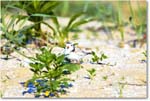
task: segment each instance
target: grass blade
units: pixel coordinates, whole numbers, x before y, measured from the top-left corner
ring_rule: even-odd
[[[71,17],[71,18],[67,26],[68,29],[74,21],[79,17],[85,13],[81,12],[79,13],[78,13]]]
[[[35,16],[42,17],[57,17],[55,16],[46,14],[38,13],[34,13],[36,14],[32,14],[31,16]]]
[[[49,10],[50,11],[58,5],[58,2],[54,1],[48,1],[50,2],[45,2],[44,6],[41,8],[41,12],[46,12],[47,14]]]
[[[70,29],[70,30],[75,28],[81,25],[89,22],[93,20],[94,19],[90,19],[88,20],[83,20],[76,22],[73,24],[72,25],[69,29]]]

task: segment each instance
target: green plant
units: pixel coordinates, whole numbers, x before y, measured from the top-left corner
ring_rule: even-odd
[[[102,79],[106,81],[108,78],[107,74],[106,76],[101,77],[104,78]]]
[[[49,36],[54,39],[59,46],[64,47],[66,41],[68,41],[69,36],[69,32],[77,29],[77,27],[88,22],[92,20],[93,19],[88,19],[84,17],[84,18],[81,19],[81,17],[84,13],[82,12],[78,13],[71,17],[70,21],[68,22],[67,26],[63,27],[60,27],[60,25],[57,19],[57,15],[56,17],[55,14],[53,10],[55,8],[58,6],[59,2],[53,1],[39,1],[36,0],[32,1],[21,1],[17,2],[13,5],[10,5],[9,7],[22,9],[24,11],[28,14],[26,15],[21,15],[17,18],[21,19],[24,18],[28,18],[29,20],[30,21],[34,23],[34,26],[31,28],[34,29],[35,36],[42,36],[43,39],[46,39],[47,37],[43,32],[42,34],[41,25],[42,24],[43,24],[49,27],[52,31],[52,32]],[[51,25],[44,21],[44,18],[51,18],[55,27],[51,26]],[[80,17],[80,21],[79,19]]]
[[[103,60],[109,58],[103,53],[102,52],[100,59],[102,62]]]
[[[3,96],[3,94],[1,90],[0,92],[0,98],[4,97]]]
[[[92,56],[92,62],[100,63],[99,62],[99,61],[103,61],[103,60],[108,58],[108,56],[107,56],[103,53],[102,52],[101,56],[98,56],[93,50],[92,54],[93,58]]]
[[[2,8],[1,13],[2,13],[1,18],[2,21],[1,22],[0,29],[1,27],[2,33],[1,37],[2,39],[4,38],[8,40],[6,41],[10,41],[8,42],[19,46],[20,46],[26,43],[24,43],[25,36],[26,35],[22,34],[22,30],[23,31],[33,26],[31,25],[27,27],[28,26],[24,26],[25,21],[27,21],[27,19],[24,19],[21,21],[22,20],[18,21],[17,17],[18,17],[17,13],[16,15],[9,15],[9,12],[6,10],[9,8],[5,7],[7,8]],[[17,30],[15,29],[15,25],[18,25],[19,27],[19,29]]]
[[[125,84],[119,83],[119,97],[121,97],[122,99],[123,95],[123,90],[125,86]]]
[[[67,40],[68,42],[69,40],[69,32],[75,29],[81,25],[89,22],[90,21],[94,20],[90,18],[88,19],[84,17],[81,18],[82,15],[86,13],[82,12],[79,12],[81,13],[78,13],[72,16],[69,21],[67,25],[68,26],[62,27],[61,27],[56,17],[53,19],[53,21],[55,25],[56,28],[54,28],[56,33],[54,34],[53,39],[56,40],[59,46],[64,47],[64,46]]]
[[[142,62],[146,62],[147,60],[147,54],[145,50],[144,52],[141,53],[144,55],[144,56],[142,60],[140,61]]]
[[[98,63],[100,59],[95,52],[92,52],[92,56],[93,56],[92,60],[93,62],[97,62]]]
[[[124,76],[122,77],[121,78],[119,82],[118,81],[119,89],[119,97],[122,98],[123,96],[123,91],[125,87],[126,83],[124,83],[125,81],[124,82],[125,78]]]
[[[121,41],[124,42],[124,21],[123,18],[124,20],[122,10],[120,4],[121,6],[121,2],[118,2],[117,11],[118,11],[116,17],[116,23],[121,36]]]
[[[95,4],[99,2],[87,1],[83,1],[77,2],[79,1],[72,1],[74,2],[70,1],[59,1],[61,2],[60,5],[62,6],[60,6],[55,9],[56,13],[60,15],[60,16],[67,17],[72,15],[76,13],[78,13],[78,11],[82,11],[87,13],[87,16],[91,16],[92,14],[92,16],[96,14],[94,13],[97,13],[94,8],[95,7],[94,3]]]
[[[17,14],[15,15],[8,14],[10,13],[6,10],[9,8],[5,7],[1,9],[1,14],[2,12],[1,18],[1,22],[0,26],[2,33],[0,37],[2,38],[0,39],[6,39],[6,43],[1,47],[1,51],[2,53],[7,55],[6,59],[8,59],[8,55],[14,51],[14,48],[24,47],[26,43],[25,41],[26,37],[23,33],[22,35],[22,32],[32,27],[32,25],[26,26],[24,24],[26,20],[27,22],[27,19],[23,19],[19,21],[18,22],[18,18],[17,20],[18,16]],[[15,29],[16,24],[17,25],[19,26],[18,29]]]
[[[112,36],[111,30],[115,28],[112,28],[116,26],[110,26],[106,23],[111,22],[113,23],[114,19],[113,16],[114,18],[114,13],[116,13],[114,8],[113,8],[112,4],[108,4],[110,3],[106,4],[105,3],[103,4],[99,5],[101,4],[98,5],[97,3],[95,7],[97,11],[96,16],[97,16],[99,21],[102,22],[102,27],[106,33],[106,34],[108,38],[109,39],[113,39],[113,34]]]
[[[46,38],[45,34],[43,33],[41,28],[41,24],[45,24],[47,26],[52,30],[53,30],[51,26],[46,22],[45,23],[44,18],[51,18],[55,17],[55,15],[53,11],[53,9],[54,9],[58,6],[59,2],[55,1],[41,1],[35,0],[31,1],[18,1],[14,3],[15,4],[9,6],[9,7],[14,8],[18,10],[18,9],[26,12],[26,15],[19,14],[21,15],[17,17],[19,18],[17,19],[28,18],[28,20],[34,23],[34,26],[31,28],[34,29],[35,36],[42,36],[42,38]]]
[[[87,70],[89,78],[92,80],[96,75],[96,71],[93,67],[92,69],[89,69]]]
[[[140,39],[142,36],[142,35],[146,33],[147,23],[146,25],[146,8],[141,8],[138,0],[137,2],[136,2],[138,7],[137,11],[134,11],[133,7],[132,6],[131,1],[129,1],[129,6],[131,14],[130,18],[129,19],[130,22],[132,26],[135,30],[139,41]],[[143,16],[144,14],[145,16]],[[138,21],[139,20],[141,21]]]
[[[141,53],[146,57],[147,57],[147,55],[146,51]]]
[[[34,92],[35,96],[40,95],[42,93],[46,94],[43,96],[49,96],[53,95],[57,97],[59,97],[59,93],[63,94],[64,92],[65,94],[65,88],[68,88],[69,86],[69,81],[74,81],[72,80],[65,75],[67,75],[80,69],[80,65],[79,64],[67,63],[64,60],[64,55],[60,55],[56,56],[55,54],[51,53],[51,49],[43,48],[42,49],[40,54],[36,54],[36,57],[34,58],[29,58],[34,62],[29,64],[31,68],[30,68],[33,73],[33,75],[32,79],[28,80],[26,85],[30,88],[29,89],[27,92]]]

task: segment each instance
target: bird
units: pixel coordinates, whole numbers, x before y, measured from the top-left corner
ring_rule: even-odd
[[[75,45],[72,43],[71,42],[67,42],[65,47],[64,54],[67,55],[71,53],[71,52],[75,52]]]
[[[63,53],[65,57],[65,60],[69,62],[74,62],[72,63],[76,62],[79,62],[81,57],[75,53],[75,45],[73,43],[69,42],[67,42]]]
[[[77,53],[76,50],[75,44],[71,43],[72,42],[67,42],[63,53],[65,56],[65,60],[66,60],[70,62],[76,63],[80,63],[81,62],[83,57],[89,54],[88,52],[86,55],[86,53],[82,51],[80,52],[78,51]]]

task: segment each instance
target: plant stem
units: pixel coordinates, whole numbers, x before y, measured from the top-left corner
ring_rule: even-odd
[[[35,30],[39,32],[41,32],[41,27],[40,23],[39,23],[35,25]],[[38,36],[40,35],[39,33]]]
[[[119,29],[121,37],[121,40],[124,41],[124,35],[123,22],[122,17],[123,17],[121,12],[121,8],[120,5],[121,5],[119,1],[118,4],[118,21]]]

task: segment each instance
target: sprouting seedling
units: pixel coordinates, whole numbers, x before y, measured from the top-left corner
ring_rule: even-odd
[[[140,61],[145,62],[146,62],[147,54],[146,51],[142,52],[142,53],[144,56],[144,58]]]
[[[147,57],[146,51],[144,52],[141,53],[146,57]]]
[[[119,97],[121,97],[122,99],[123,95],[123,91],[125,87],[125,84],[127,83],[123,83],[125,79],[124,75],[123,78],[122,76],[119,82],[118,81],[119,89]]]
[[[97,62],[97,64],[100,58],[98,56],[95,52],[92,52],[92,56],[93,56],[92,60],[93,62]]]
[[[89,69],[87,70],[89,78],[92,80],[96,75],[96,71],[93,67],[92,69]]]
[[[3,92],[1,90],[0,92],[0,98],[4,97],[3,96]]]
[[[92,59],[93,62],[99,63],[99,61],[103,61],[103,60],[108,58],[108,56],[107,56],[103,53],[102,52],[101,56],[98,56],[93,50],[92,54],[93,58]]]
[[[103,60],[109,58],[103,53],[102,52],[100,59],[102,62]]]
[[[121,83],[119,83],[119,97],[123,97],[123,90],[125,86],[125,84]]]
[[[107,74],[106,76],[101,77],[104,78],[102,79],[106,81],[108,78]]]

